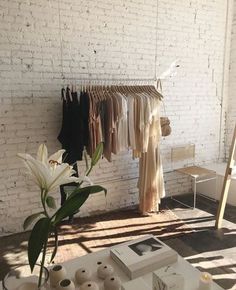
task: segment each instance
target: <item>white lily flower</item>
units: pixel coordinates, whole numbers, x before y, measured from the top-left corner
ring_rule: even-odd
[[[31,155],[22,153],[17,154],[20,158],[24,160],[26,167],[28,168],[29,172],[33,177],[36,184],[38,185],[40,189],[48,192],[52,190],[61,185],[73,182],[80,182],[82,179],[72,176],[74,173],[73,167],[66,163],[62,163],[62,156],[65,151],[64,150],[60,150],[55,153],[48,158],[48,153],[47,148],[45,144],[41,144],[39,147],[36,160]]]
[[[47,148],[45,144],[41,144],[38,149],[37,156],[37,160],[42,162],[46,164],[48,159],[48,153]]]

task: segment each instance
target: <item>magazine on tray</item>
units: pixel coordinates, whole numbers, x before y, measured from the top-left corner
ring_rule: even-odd
[[[139,277],[149,272],[153,271],[162,267],[176,262],[178,257],[177,253],[172,249],[156,238],[152,235],[149,235],[142,238],[138,239],[112,247],[110,251],[110,255],[114,261],[118,264],[129,277],[131,279]]]

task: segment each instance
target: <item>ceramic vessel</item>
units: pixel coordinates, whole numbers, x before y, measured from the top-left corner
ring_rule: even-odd
[[[111,265],[107,264],[101,264],[97,269],[97,273],[98,277],[102,279],[106,279],[107,277],[112,275],[114,271],[113,267]]]
[[[18,290],[38,290],[37,283],[29,282],[25,282],[27,283],[24,283],[20,286],[16,289]]]
[[[49,272],[50,282],[50,286],[52,287],[56,287],[59,281],[60,281],[66,278],[67,273],[65,267],[61,265],[56,265],[52,267]]]
[[[99,287],[97,283],[93,281],[88,281],[84,283],[83,283],[79,289],[82,290],[99,290]]]
[[[73,281],[69,279],[64,279],[60,281],[59,281],[56,287],[56,290],[75,290],[75,286]]]
[[[104,289],[107,290],[120,290],[121,286],[121,281],[119,277],[117,276],[111,275],[113,276],[109,276],[105,279],[104,284]]]
[[[79,269],[78,269],[75,274],[75,279],[78,284],[82,284],[87,281],[91,280],[92,273],[90,269],[84,267]]]
[[[38,282],[40,270],[40,265],[36,264],[32,273],[31,274],[30,266],[27,264],[23,264],[17,267],[16,267],[9,272],[4,278],[2,282],[3,290],[43,290],[47,289],[47,283],[49,276],[48,270],[44,267],[43,266],[42,276],[42,280],[41,285],[38,289]]]

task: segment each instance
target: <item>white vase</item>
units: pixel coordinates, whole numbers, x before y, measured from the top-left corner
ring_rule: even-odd
[[[38,288],[37,283],[29,282],[25,282],[27,283],[24,283],[20,286],[16,289],[18,290],[37,290]]]
[[[69,279],[64,279],[60,281],[59,281],[57,286],[56,289],[57,290],[75,290],[75,286],[73,281]]]
[[[56,287],[59,281],[60,281],[66,278],[67,273],[65,267],[64,267],[61,265],[56,265],[52,267],[49,272],[50,284],[51,287]]]
[[[48,270],[44,267],[42,267],[42,275],[41,286],[37,287],[41,269],[41,266],[38,264],[36,264],[33,270],[33,272],[31,272],[30,266],[27,264],[22,264],[12,269],[4,278],[2,282],[3,288],[5,290],[44,290],[48,289],[47,281],[48,283],[49,274]]]
[[[104,264],[100,265],[97,269],[97,273],[98,277],[102,279],[106,279],[107,277],[112,275],[114,271],[112,266],[108,264],[106,264],[102,265]]]
[[[82,290],[99,290],[99,287],[97,283],[93,281],[88,281],[84,283],[83,283],[79,289]]]
[[[79,269],[78,269],[75,274],[75,279],[78,284],[82,284],[87,281],[91,280],[92,273],[90,269],[84,267]]]
[[[119,277],[117,276],[112,276],[114,275],[110,276],[109,276],[105,279],[104,284],[104,289],[107,290],[120,290],[121,286],[121,281]]]

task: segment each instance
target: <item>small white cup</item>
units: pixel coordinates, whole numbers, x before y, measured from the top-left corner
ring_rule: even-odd
[[[57,290],[75,290],[75,286],[72,280],[68,279],[64,279],[60,281],[59,281],[57,286],[56,289]]]
[[[112,266],[108,264],[106,264],[102,265],[104,264],[100,265],[97,269],[97,273],[98,277],[102,279],[106,279],[107,277],[112,275],[114,271],[114,270]]]
[[[80,288],[78,289],[83,290],[99,290],[99,287],[97,283],[93,281],[88,281],[84,283],[80,286]]]
[[[120,290],[121,286],[121,281],[119,277],[117,276],[112,276],[114,275],[110,276],[109,276],[105,279],[104,284],[104,289],[107,290]]]
[[[82,284],[87,281],[91,280],[92,273],[90,269],[83,267],[84,268],[80,268],[76,271],[75,275],[75,279],[78,284]]]
[[[56,265],[52,267],[49,272],[50,284],[51,287],[56,287],[59,281],[60,281],[66,278],[67,272],[66,274],[66,269],[61,265]]]

